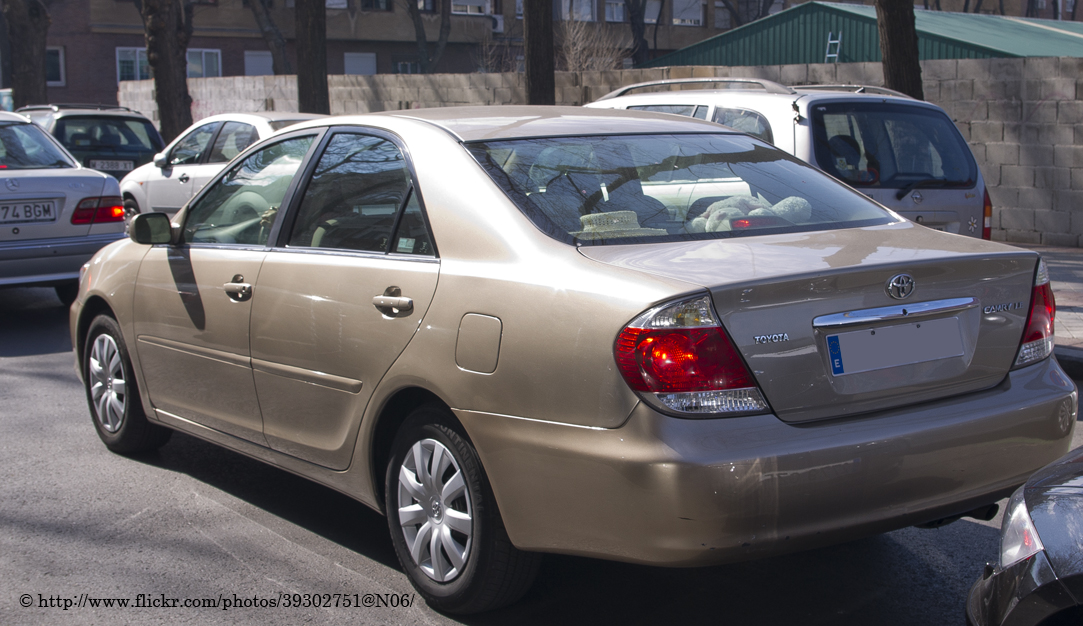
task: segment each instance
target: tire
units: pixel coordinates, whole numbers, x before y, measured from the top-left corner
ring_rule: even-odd
[[[85,343],[83,368],[85,389],[92,418],[99,436],[108,449],[117,453],[128,454],[154,450],[165,444],[172,434],[172,430],[149,422],[144,412],[128,351],[118,324],[112,317],[103,314],[98,316],[91,322]]]
[[[72,281],[59,284],[54,286],[54,290],[58,298],[64,307],[70,307],[77,298],[79,290],[79,285],[77,281]]]
[[[138,204],[132,197],[124,197],[123,204],[125,211],[126,219],[130,220],[131,217],[141,212]]]
[[[426,405],[415,410],[405,421],[395,438],[385,480],[385,504],[392,541],[401,565],[414,587],[434,609],[447,613],[466,614],[486,611],[513,603],[523,596],[533,583],[542,555],[518,550],[509,540],[489,484],[474,447],[457,428],[457,422],[442,406]],[[429,478],[434,460],[444,469],[437,477]],[[435,558],[432,552],[434,531],[439,542]],[[419,477],[418,464],[423,468]]]

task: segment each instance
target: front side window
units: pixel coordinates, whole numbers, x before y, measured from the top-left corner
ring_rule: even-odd
[[[717,107],[712,121],[755,136],[769,143],[773,143],[773,134],[769,123],[763,115],[753,111]]]
[[[194,164],[199,162],[204,151],[218,127],[219,122],[212,122],[196,128],[178,142],[171,151],[168,162],[170,166]]]
[[[941,111],[918,106],[869,102],[815,104],[811,109],[815,158],[821,168],[849,184],[860,187],[901,189],[916,184],[929,188],[971,188],[977,183],[977,166],[967,145],[952,121]]]
[[[204,193],[189,210],[184,224],[184,241],[191,243],[265,245],[272,225],[286,193],[313,140],[312,135],[281,141],[258,150],[233,167]]]
[[[691,134],[679,135],[558,137],[469,143],[467,149],[509,197],[544,233],[573,245],[596,245],[705,239],[836,229],[892,223],[897,220],[890,213],[798,159],[746,136],[729,134]]]
[[[351,133],[340,133],[333,137],[322,155],[305,192],[288,245],[292,247],[326,248],[384,253],[388,251],[397,217],[412,187],[411,178],[403,155],[393,143],[380,137]],[[400,240],[395,247],[409,248],[408,252],[413,254],[413,244],[407,245]]]
[[[224,124],[216,139],[208,158],[208,163],[223,163],[231,160],[259,139],[258,133],[255,127],[244,123],[231,121]]]
[[[52,142],[41,128],[31,123],[2,123],[0,127],[0,170],[62,168],[74,167],[74,165],[64,153]]]

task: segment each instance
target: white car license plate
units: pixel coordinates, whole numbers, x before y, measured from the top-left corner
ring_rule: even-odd
[[[29,200],[12,203],[0,203],[0,223],[4,224],[15,223],[48,222],[54,222],[57,218],[56,206],[54,201],[42,200]]]
[[[839,376],[961,356],[964,352],[958,318],[946,318],[830,335],[826,338],[833,376]]]
[[[90,167],[93,169],[115,171],[131,171],[134,167],[134,161],[116,160],[90,160]]]

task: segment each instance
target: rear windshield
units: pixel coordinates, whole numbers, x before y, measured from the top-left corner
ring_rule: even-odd
[[[160,152],[164,146],[159,134],[149,121],[134,118],[112,117],[95,117],[65,116],[57,120],[54,134],[69,150],[80,151],[103,148],[145,152]]]
[[[899,189],[912,186],[968,188],[976,185],[977,167],[969,148],[953,123],[942,111],[916,106],[871,102],[819,103],[811,107],[816,160],[825,171],[854,186]]]
[[[68,157],[53,143],[41,128],[31,123],[8,123],[0,125],[0,170],[24,169],[63,168],[75,167]]]
[[[897,221],[891,214],[815,169],[785,153],[745,135],[697,134],[693,135],[631,135],[542,138],[469,143],[467,149],[518,207],[544,232],[568,243],[590,245],[724,238],[772,233],[812,231],[883,224]]]

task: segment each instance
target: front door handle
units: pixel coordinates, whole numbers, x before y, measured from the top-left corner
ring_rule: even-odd
[[[188,174],[187,173],[183,173],[178,177],[179,182],[184,183],[185,183],[189,182],[190,178]]]
[[[241,302],[249,300],[252,295],[252,285],[248,283],[244,282],[244,277],[241,275],[235,275],[229,283],[224,284],[224,290],[230,299],[237,302]]]
[[[413,310],[413,302],[411,298],[402,296],[400,287],[392,286],[386,289],[383,295],[373,297],[373,305],[385,315],[391,317],[407,314]]]

